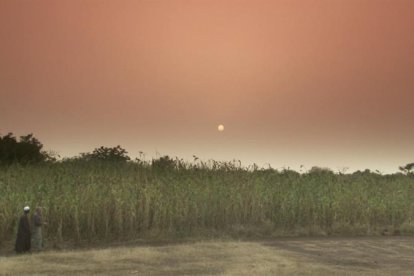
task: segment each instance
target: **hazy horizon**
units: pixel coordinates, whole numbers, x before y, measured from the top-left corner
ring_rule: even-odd
[[[289,167],[296,170],[303,164],[308,170],[313,166],[327,167],[336,170],[348,167],[350,171],[369,169],[387,173],[399,171],[397,167],[414,161],[414,76],[414,15],[414,1],[404,0],[292,1],[199,1],[181,0],[159,1],[108,1],[52,0],[24,1],[2,0],[0,6],[0,134],[12,132],[17,136],[32,133],[49,149],[69,157],[102,146],[122,146],[135,158],[141,150],[150,159],[157,154],[175,156],[191,161],[193,154],[204,160],[239,160],[245,165],[256,163],[262,167],[268,163],[274,168]],[[226,128],[222,133],[216,129],[220,123]]]
[[[255,164],[261,168],[268,168],[270,166],[274,169],[280,170],[289,169],[299,172],[307,172],[313,167],[328,168],[335,172],[340,172],[351,173],[359,170],[362,171],[368,169],[374,172],[377,171],[387,174],[400,172],[399,167],[412,162],[412,159],[406,159],[411,161],[407,161],[400,164],[396,163],[395,168],[389,168],[388,170],[384,167],[381,168],[373,166],[367,167],[363,167],[362,161],[360,166],[350,166],[343,163],[343,165],[333,166],[327,163],[298,162],[298,160],[294,160],[290,163],[286,162],[272,163],[260,157],[256,159],[246,158],[245,159],[227,156],[223,156],[219,157],[210,155],[185,154],[181,154],[177,150],[176,153],[170,152],[163,152],[155,148],[151,151],[137,150],[132,151],[128,148],[121,144],[117,143],[98,144],[94,146],[90,146],[82,147],[82,151],[63,151],[52,148],[45,144],[42,139],[34,133],[34,136],[40,140],[44,145],[43,150],[52,154],[60,160],[67,158],[72,158],[78,156],[82,153],[92,152],[94,149],[102,146],[107,147],[114,147],[118,145],[127,150],[129,156],[133,161],[137,158],[148,161],[167,155],[172,158],[177,158],[182,159],[187,162],[194,162],[194,157],[198,157],[196,163],[201,161],[206,162],[212,160],[223,162],[227,162],[240,161],[242,166],[245,167],[251,166]],[[31,133],[14,133],[12,134],[18,138],[22,135],[26,135]],[[5,135],[11,131],[3,133],[0,129],[0,135]],[[135,148],[139,148],[139,146],[135,146]]]

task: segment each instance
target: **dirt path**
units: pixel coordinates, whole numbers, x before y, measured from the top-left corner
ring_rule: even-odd
[[[230,241],[214,241],[153,246],[118,247],[103,249],[68,251],[50,251],[33,255],[0,257],[0,275],[91,275],[95,274],[114,275],[289,275],[414,275],[414,237],[382,237],[380,238],[303,238],[277,239],[269,241],[240,242]]]
[[[265,242],[264,245],[285,251],[291,257],[299,261],[316,264],[322,267],[330,267],[339,270],[347,271],[355,273],[360,272],[363,274],[369,272],[381,274],[400,275],[405,273],[408,275],[414,275],[414,237],[386,237],[370,238],[363,237],[359,238],[330,238],[308,239],[310,238],[299,239],[277,240]]]

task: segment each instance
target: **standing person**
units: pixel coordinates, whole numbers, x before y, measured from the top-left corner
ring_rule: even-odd
[[[31,248],[31,235],[29,219],[28,215],[30,211],[30,207],[26,206],[23,210],[24,210],[24,214],[20,217],[18,228],[17,236],[15,246],[15,250],[17,254],[22,253],[29,252]]]
[[[39,251],[41,251],[43,248],[42,227],[45,223],[46,224],[43,220],[42,215],[42,209],[41,207],[37,207],[33,216],[33,229],[32,242],[34,250]]]

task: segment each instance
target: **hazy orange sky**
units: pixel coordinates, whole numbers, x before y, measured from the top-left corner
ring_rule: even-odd
[[[255,162],[260,166],[270,163],[274,168],[322,165],[335,169],[348,167],[352,170],[369,168],[387,172],[397,171],[399,165],[414,161],[414,0],[377,0],[227,1],[223,0],[175,1],[114,1],[38,1],[0,0],[0,134],[12,132],[18,135],[33,133],[47,146],[64,156],[72,156],[102,145],[109,146],[121,145],[135,158],[141,150],[149,159],[159,153],[191,159],[193,154],[203,159],[229,160],[236,158],[246,165]],[[217,132],[217,125],[223,123],[225,132]]]

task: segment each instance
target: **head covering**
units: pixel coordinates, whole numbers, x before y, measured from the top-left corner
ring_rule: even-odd
[[[30,211],[30,207],[28,206],[26,206],[22,209],[26,212],[29,212]]]

